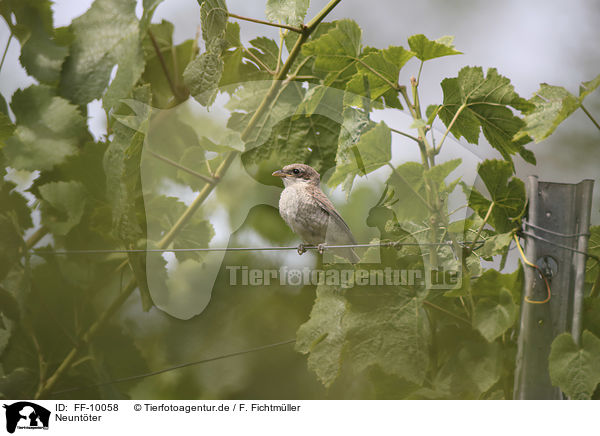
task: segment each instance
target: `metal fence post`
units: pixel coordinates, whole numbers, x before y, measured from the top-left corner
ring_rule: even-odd
[[[529,203],[527,223],[524,228],[527,258],[545,271],[551,287],[551,300],[544,304],[533,304],[522,301],[515,375],[514,399],[563,399],[563,393],[551,384],[548,368],[548,358],[552,341],[559,333],[571,332],[577,342],[580,336],[585,266],[585,255],[572,252],[569,248],[586,252],[590,221],[593,180],[585,180],[577,184],[540,182],[536,176],[529,176],[527,189]],[[525,266],[525,278],[523,295],[534,301],[541,301],[548,295],[544,280],[536,269]]]

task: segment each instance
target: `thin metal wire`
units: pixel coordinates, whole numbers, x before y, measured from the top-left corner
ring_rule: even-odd
[[[277,246],[275,247],[213,247],[191,248],[176,248],[154,249],[112,249],[68,250],[44,250],[32,249],[33,254],[52,254],[57,255],[80,254],[106,254],[119,253],[176,252],[217,252],[240,251],[273,251],[298,250],[299,246]],[[436,243],[422,242],[424,243],[402,243],[393,241],[380,243],[362,244],[331,245],[313,246],[302,246],[306,250],[320,250],[344,248],[379,247],[392,247],[397,248],[405,246],[453,246],[451,241]],[[462,246],[466,243],[461,241],[457,243]],[[483,244],[485,240],[475,242]]]
[[[175,370],[197,365],[227,358],[278,347],[296,342],[295,338],[288,340],[240,351],[191,362],[181,364],[146,373],[112,380],[100,383],[51,392],[50,395],[56,395],[88,389],[132,381],[157,375]]]
[[[518,235],[525,235],[544,242],[557,247],[571,251],[575,253],[581,254],[600,262],[600,257],[568,246],[556,243],[540,236],[530,233],[526,231],[520,231]]]
[[[582,236],[591,236],[590,233],[586,233],[566,234],[550,230],[545,228],[528,222],[528,221],[524,220],[522,221],[524,225],[553,235],[561,237],[570,238]]]

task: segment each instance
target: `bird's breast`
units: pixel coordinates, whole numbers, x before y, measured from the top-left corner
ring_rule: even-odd
[[[279,206],[280,215],[289,226],[296,233],[307,242],[313,244],[318,244],[324,242],[327,229],[329,215],[323,210],[304,187],[300,186],[289,186],[284,189],[280,197]]]

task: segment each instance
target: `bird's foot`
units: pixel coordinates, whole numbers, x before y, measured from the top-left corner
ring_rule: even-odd
[[[317,245],[317,249],[320,254],[324,254],[323,253],[325,249],[325,244],[322,243]]]
[[[302,243],[298,245],[297,250],[298,254],[301,255],[303,254],[307,251],[305,247],[305,244]]]

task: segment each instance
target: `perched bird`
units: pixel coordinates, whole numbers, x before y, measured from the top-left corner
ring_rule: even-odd
[[[279,211],[281,216],[291,229],[306,242],[311,245],[319,246],[321,253],[324,244],[333,245],[346,245],[357,244],[348,226],[333,205],[320,188],[320,176],[318,172],[308,165],[297,163],[285,166],[282,170],[274,171],[272,175],[282,178],[285,188],[282,192],[279,202]],[[352,248],[332,249],[335,253],[354,263],[358,262],[359,258]],[[300,255],[304,250],[302,243],[299,248]]]

